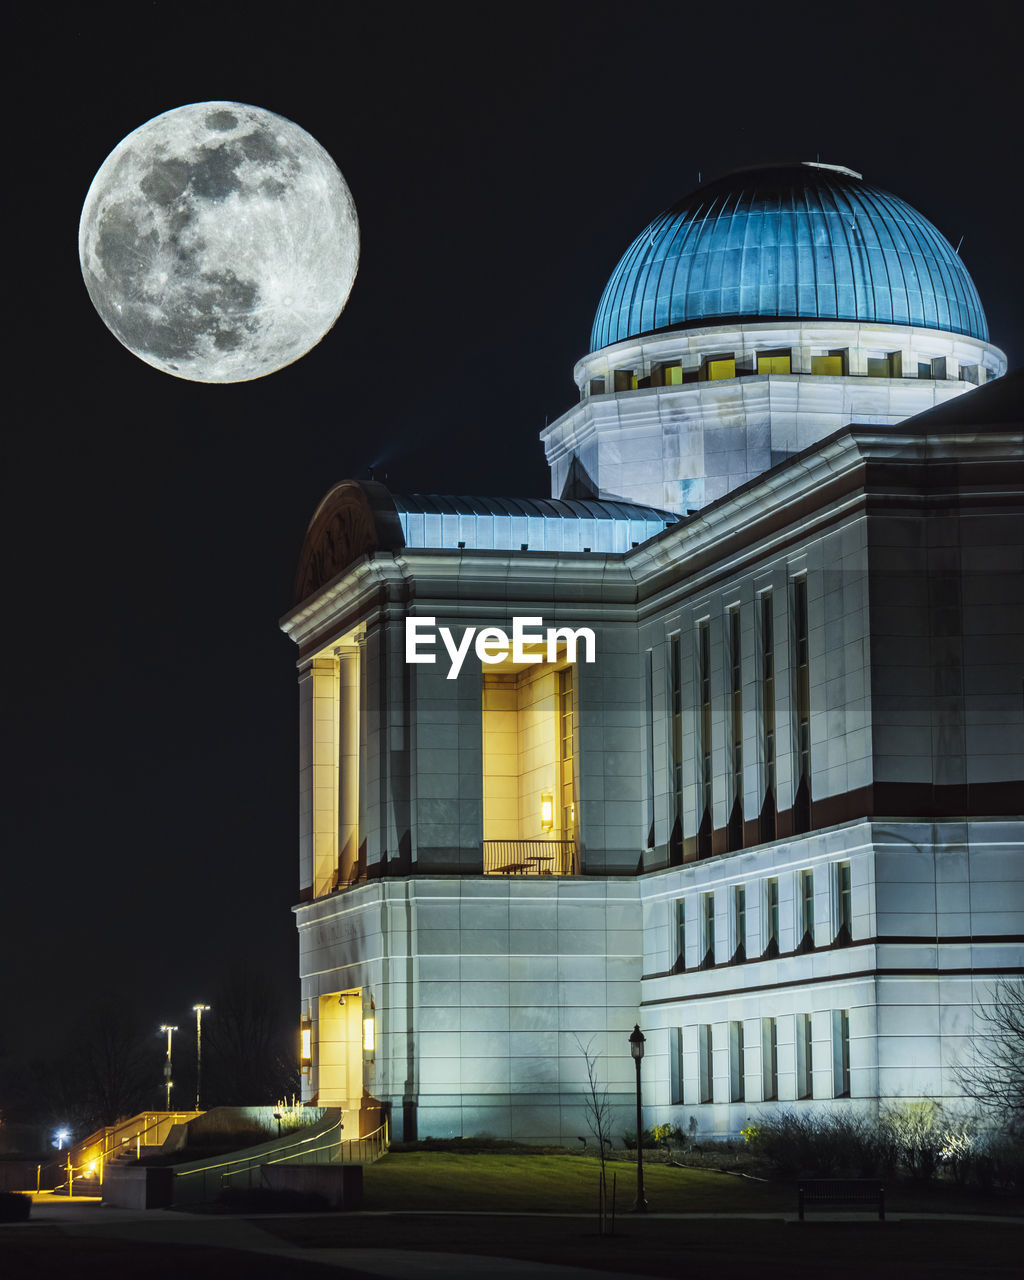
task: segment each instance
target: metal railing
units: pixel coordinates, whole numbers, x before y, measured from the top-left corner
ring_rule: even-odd
[[[146,1112],[114,1125],[106,1126],[80,1141],[69,1146],[67,1155],[47,1162],[37,1172],[37,1184],[43,1169],[58,1169],[65,1175],[67,1194],[73,1195],[75,1178],[86,1184],[80,1194],[95,1193],[95,1187],[102,1187],[106,1165],[124,1155],[139,1157],[143,1146],[161,1146],[174,1125],[186,1123],[205,1113],[192,1111]]]
[[[389,1137],[387,1121],[370,1134],[358,1139],[342,1139],[343,1117],[339,1117],[324,1129],[284,1145],[277,1143],[228,1160],[214,1160],[188,1168],[175,1169],[174,1204],[206,1203],[214,1199],[224,1190],[230,1188],[251,1188],[264,1185],[264,1167],[295,1161],[305,1164],[370,1164],[387,1152]]]
[[[486,840],[482,842],[484,874],[511,876],[576,875],[580,873],[577,846],[575,840]]]

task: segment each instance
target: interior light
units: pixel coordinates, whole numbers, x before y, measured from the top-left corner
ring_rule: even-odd
[[[543,792],[541,798],[541,828],[545,831],[549,831],[553,829],[554,823],[554,813],[553,796],[551,792]]]
[[[374,1019],[372,1016],[363,1019],[363,1047],[365,1052],[374,1052],[375,1046],[375,1028]]]
[[[303,1070],[307,1070],[311,1067],[312,1053],[312,1030],[311,1023],[307,1018],[303,1018],[300,1029],[300,1062]]]

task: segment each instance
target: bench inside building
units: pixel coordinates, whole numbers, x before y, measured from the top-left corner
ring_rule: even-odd
[[[874,1180],[835,1180],[805,1180],[799,1184],[798,1216],[802,1222],[807,1208],[830,1208],[836,1206],[852,1206],[859,1207],[868,1205],[877,1207],[878,1219],[885,1220],[884,1185]]]

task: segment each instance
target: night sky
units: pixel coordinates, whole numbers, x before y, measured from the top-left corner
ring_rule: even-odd
[[[5,139],[8,231],[4,529],[4,785],[0,919],[0,1059],[46,1048],[97,995],[114,995],[150,1021],[187,1024],[192,1003],[209,997],[226,965],[243,959],[276,975],[286,1017],[297,1011],[297,699],[293,647],[276,625],[288,608],[304,530],[320,497],[335,480],[374,473],[397,492],[545,495],[549,481],[537,433],[575,401],[571,367],[586,350],[596,301],[621,252],[649,220],[706,176],[759,161],[814,159],[847,165],[921,209],[960,250],[986,307],[992,338],[1018,367],[1022,356],[1019,174],[1014,161],[1021,103],[1008,5],[854,7],[717,7],[672,3],[375,6],[339,3],[281,5],[277,13],[245,4],[8,5],[8,84],[14,84]],[[184,103],[218,98],[255,104],[297,121],[333,155],[351,188],[362,224],[362,263],[348,306],[326,340],[293,366],[259,381],[218,387],[181,381],[154,370],[123,349],[98,318],[82,284],[77,251],[78,214],[94,173],[119,140],[150,118]]]

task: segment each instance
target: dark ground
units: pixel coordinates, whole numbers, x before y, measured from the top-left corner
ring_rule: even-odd
[[[955,1220],[877,1222],[868,1220],[791,1222],[777,1220],[630,1218],[619,1221],[614,1238],[596,1236],[593,1222],[577,1216],[334,1215],[263,1218],[251,1223],[285,1243],[311,1248],[372,1248],[459,1253],[553,1263],[650,1276],[778,1277],[793,1280],[870,1275],[876,1280],[925,1280],[932,1277],[1007,1277],[1020,1274],[1021,1227],[1011,1223]],[[81,1278],[188,1275],[189,1280],[219,1280],[235,1274],[253,1278],[365,1273],[263,1254],[189,1245],[152,1244],[100,1237],[88,1226],[69,1229],[41,1225],[35,1228],[0,1228],[0,1255],[4,1280],[19,1280],[60,1275]]]

